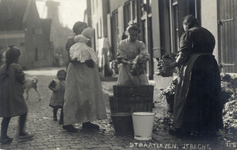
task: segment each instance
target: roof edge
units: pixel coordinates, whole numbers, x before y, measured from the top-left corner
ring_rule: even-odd
[[[30,7],[32,0],[27,0],[27,4],[26,8],[22,21],[22,23],[25,23],[27,18],[30,11]]]

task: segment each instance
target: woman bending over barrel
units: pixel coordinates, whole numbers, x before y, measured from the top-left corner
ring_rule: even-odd
[[[117,85],[148,85],[148,78],[146,74],[145,67],[146,63],[149,59],[150,56],[146,48],[144,43],[141,41],[137,40],[138,35],[141,31],[141,30],[138,26],[133,24],[133,25],[128,26],[127,30],[126,28],[128,34],[128,38],[121,41],[118,46],[117,59],[120,64],[119,65],[119,74],[118,78]]]

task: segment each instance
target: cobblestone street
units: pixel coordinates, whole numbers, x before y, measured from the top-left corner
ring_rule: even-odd
[[[37,76],[38,80],[38,89],[42,97],[42,101],[39,101],[37,93],[31,88],[29,98],[27,102],[29,111],[26,126],[26,131],[28,131],[35,135],[33,139],[29,141],[22,141],[17,139],[18,117],[12,118],[8,129],[8,136],[13,138],[13,142],[9,145],[0,145],[0,149],[24,149],[28,150],[39,149],[65,150],[70,149],[81,150],[85,149],[104,150],[115,150],[132,149],[143,150],[148,149],[152,150],[169,149],[185,149],[189,150],[200,149],[226,150],[236,149],[236,139],[233,139],[234,135],[227,135],[221,132],[219,137],[214,139],[178,139],[172,136],[166,131],[158,127],[154,128],[153,135],[153,139],[149,141],[135,141],[132,135],[122,136],[116,136],[112,123],[111,125],[109,102],[109,94],[112,94],[112,86],[117,82],[113,81],[109,82],[102,81],[102,84],[104,92],[104,98],[107,109],[107,113],[108,119],[94,122],[100,126],[100,131],[86,131],[81,129],[81,124],[75,124],[75,127],[79,129],[79,133],[70,133],[63,129],[61,124],[59,125],[58,121],[53,121],[53,111],[51,107],[49,107],[49,102],[51,91],[47,88],[50,81],[55,77],[57,69],[55,69],[50,69],[31,71],[24,71],[29,76]],[[153,110],[159,115],[159,107]],[[154,98],[156,98],[156,94],[154,94]],[[58,111],[58,119],[59,115],[60,111]]]

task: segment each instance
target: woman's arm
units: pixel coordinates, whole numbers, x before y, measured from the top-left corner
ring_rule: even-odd
[[[145,45],[142,41],[139,41],[139,52],[138,56],[139,54],[143,55],[144,59],[145,57],[147,61],[148,60],[150,59],[150,54],[149,54],[147,49]]]
[[[188,30],[189,31],[184,32],[180,39],[180,48],[177,59],[176,58],[176,62],[179,64],[182,64],[188,60],[190,56],[193,52],[193,41],[194,41],[193,39],[195,38],[193,32]]]
[[[119,59],[118,59],[120,63],[126,64],[130,64],[128,63],[131,62],[123,58]]]
[[[125,45],[125,42],[123,41],[121,41],[118,46],[117,55],[117,59],[119,63],[127,64],[128,62],[127,54],[126,53],[126,49],[124,45]]]
[[[193,42],[193,33],[191,31],[187,31],[184,33],[183,34],[180,39],[180,49],[178,54],[178,58],[177,56],[176,61],[171,63],[167,65],[167,69],[172,69],[178,66],[183,64],[184,63],[189,59],[191,54],[192,54],[193,50],[192,46]]]
[[[121,41],[118,46],[117,59],[119,63],[122,63],[126,65],[132,65],[133,63],[133,62],[128,60],[126,52],[126,48],[125,45],[126,41]]]
[[[85,64],[88,66],[86,67],[93,68],[94,68],[94,61],[91,59],[87,60],[86,59]]]

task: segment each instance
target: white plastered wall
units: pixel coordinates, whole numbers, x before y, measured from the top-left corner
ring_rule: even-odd
[[[214,50],[214,54],[217,61],[218,61],[218,23],[217,4],[217,0],[202,0],[201,3],[201,26],[207,29],[214,35],[216,42],[216,44]]]

